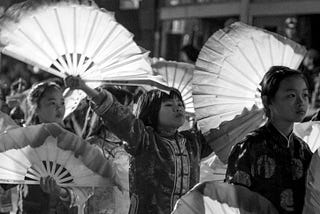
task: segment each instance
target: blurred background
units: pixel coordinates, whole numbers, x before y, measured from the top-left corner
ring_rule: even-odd
[[[296,41],[305,46],[308,50],[312,50],[311,58],[319,58],[320,39],[320,1],[318,0],[95,0],[98,6],[114,12],[117,20],[134,34],[134,39],[136,43],[145,49],[150,50],[150,57],[161,57],[168,60],[187,61],[181,54],[182,47],[190,46],[188,52],[197,53],[207,40],[215,31],[236,21],[240,21],[284,35]],[[0,100],[10,93],[10,86],[20,78],[24,81],[25,89],[30,87],[32,84],[41,80],[50,78],[50,74],[43,72],[36,67],[30,66],[1,54],[0,63],[0,83],[1,89],[0,96]],[[0,15],[7,7],[24,0],[0,0]]]

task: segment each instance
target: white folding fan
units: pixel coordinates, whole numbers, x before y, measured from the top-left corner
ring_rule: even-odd
[[[116,84],[151,84],[161,87],[161,79],[151,75],[152,74],[151,67],[145,59],[144,52],[133,42],[133,35],[122,26],[115,21],[113,13],[98,8],[92,1],[58,0],[44,0],[40,1],[30,0],[23,3],[15,5],[9,8],[2,17],[0,21],[0,43],[2,47],[2,53],[13,57],[30,64],[35,65],[44,70],[65,79],[66,75],[78,75],[87,82],[90,87],[97,87],[103,83]]]
[[[295,123],[294,126],[294,133],[305,141],[308,145],[310,149],[313,153],[319,148],[320,148],[320,121],[310,121],[306,122],[300,123]]]
[[[9,130],[0,134],[0,180],[2,183],[25,184],[39,184],[40,178],[50,176],[54,178],[58,185],[65,186],[104,186],[112,183],[116,184],[116,176],[113,169],[113,163],[105,159],[101,151],[97,148],[84,141],[79,137],[72,133],[67,131],[56,124],[44,124],[18,128]]]
[[[194,113],[194,110],[192,94],[192,81],[193,75],[194,65],[186,63],[172,61],[158,60],[153,60],[153,64],[152,62],[151,66],[154,74],[162,76],[164,80],[168,87],[172,87],[177,89],[179,90],[181,94],[186,108],[186,112],[190,113]]]
[[[6,114],[1,111],[0,112],[0,133],[2,133],[6,131],[12,129],[20,127],[14,122],[10,116]]]
[[[276,214],[278,213],[275,207],[266,199],[262,196],[255,192],[251,191],[247,188],[239,185],[235,185],[222,182],[212,181],[210,182],[205,182],[197,185],[187,193],[178,200],[172,213],[173,214],[217,214],[215,213],[224,214]]]
[[[245,108],[250,109],[240,116],[245,118],[246,113],[252,114],[252,119],[234,121],[235,124],[222,131],[226,133],[233,133],[233,136],[237,136],[237,140],[242,138],[250,131],[261,125],[263,114],[261,99],[258,89],[263,76],[270,67],[274,65],[280,65],[287,66],[294,69],[298,67],[301,62],[306,51],[304,47],[284,37],[240,22],[237,22],[227,27],[218,31],[212,35],[201,50],[198,58],[196,64],[193,81],[193,98],[194,102],[196,119],[202,131],[205,135],[209,133],[211,129],[219,129],[222,122],[234,120],[235,116],[241,114]],[[213,143],[214,148],[216,137],[222,137],[219,135],[212,134],[207,136],[207,140]],[[237,142],[219,141],[225,144]],[[228,154],[231,151],[220,151],[224,154]],[[218,157],[225,161],[226,157]],[[220,144],[216,146],[222,148]],[[231,146],[225,148],[229,150]],[[234,128],[239,129],[236,132]],[[255,104],[256,107],[252,109]],[[240,129],[237,127],[241,125]]]

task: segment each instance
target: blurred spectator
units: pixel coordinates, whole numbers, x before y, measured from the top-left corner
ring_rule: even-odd
[[[198,57],[199,52],[200,51],[193,46],[191,45],[187,45],[183,47],[182,47],[180,51],[179,60],[179,61],[184,62],[190,63],[194,65]]]
[[[307,53],[299,69],[306,77],[307,78],[311,93],[313,93],[315,88],[316,81],[320,71],[320,52],[314,49],[310,49]]]
[[[285,36],[294,41],[301,44],[302,43],[301,39],[298,34],[297,25],[298,25],[298,21],[296,17],[288,17],[285,21]]]

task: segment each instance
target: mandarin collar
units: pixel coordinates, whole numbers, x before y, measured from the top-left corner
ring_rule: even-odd
[[[271,134],[271,137],[274,138],[281,139],[280,143],[286,145],[286,147],[289,147],[294,135],[293,131],[292,129],[290,133],[288,137],[279,130],[270,122],[269,121],[266,125],[266,127]]]

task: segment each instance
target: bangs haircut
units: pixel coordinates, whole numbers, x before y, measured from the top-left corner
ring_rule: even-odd
[[[169,92],[169,93],[164,92],[160,90],[153,90],[149,91],[141,96],[138,101],[137,106],[136,113],[136,117],[142,120],[143,121],[145,126],[150,126],[156,129],[158,125],[158,119],[159,113],[161,106],[162,103],[168,101],[168,100],[177,99],[183,104],[183,107],[185,107],[181,94],[177,89],[171,88]]]
[[[56,83],[51,81],[46,81],[37,84],[33,86],[28,95],[27,99],[30,106],[39,106],[40,101],[43,97],[46,92],[51,90],[52,89],[56,89],[62,92],[62,88]]]

